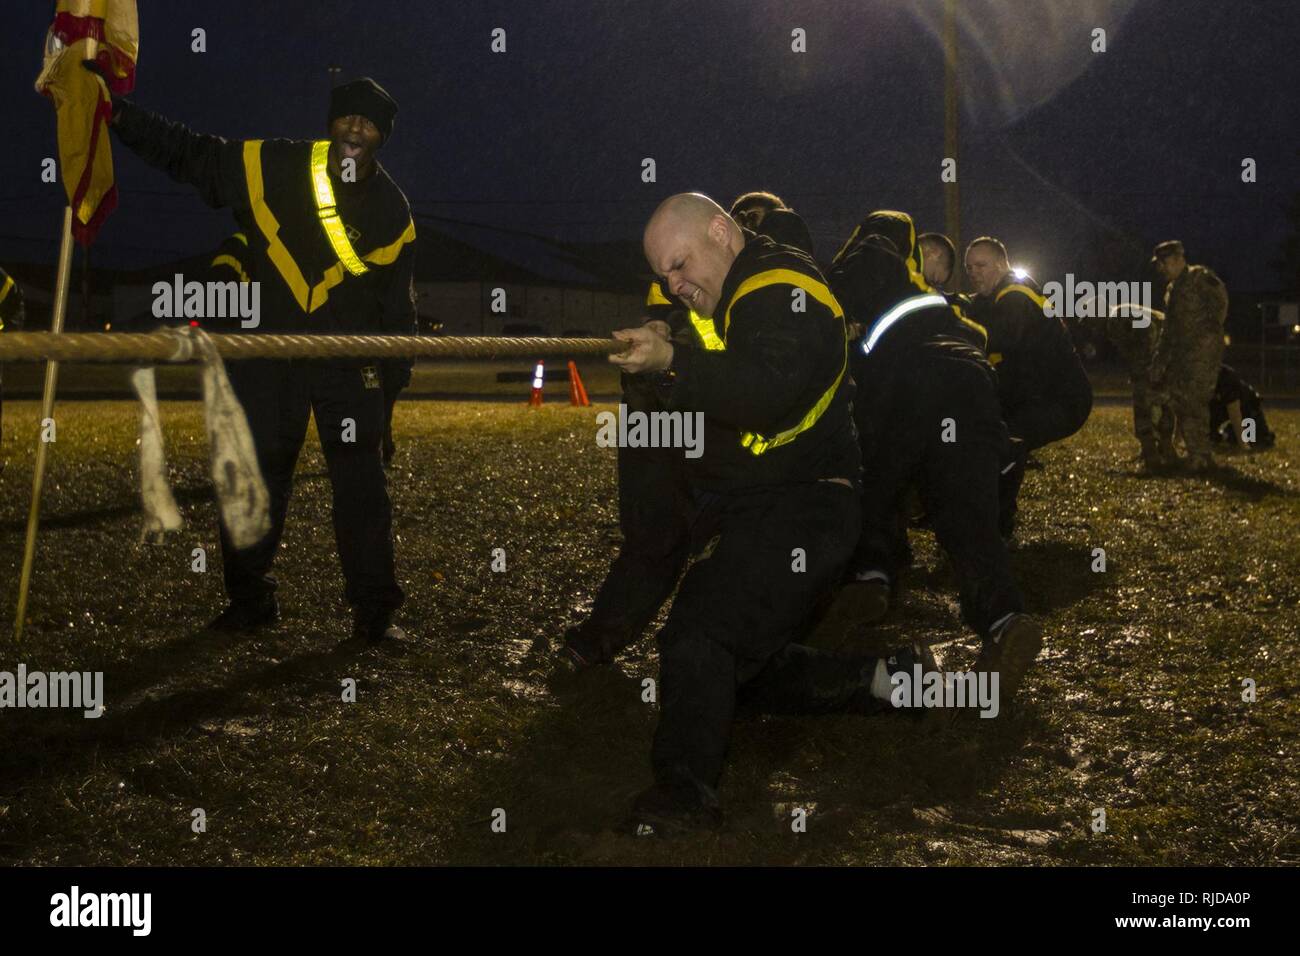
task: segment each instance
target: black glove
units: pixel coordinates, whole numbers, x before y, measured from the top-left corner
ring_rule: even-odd
[[[408,386],[411,380],[414,363],[414,359],[391,359],[379,361],[383,386],[386,394],[395,395]]]
[[[88,71],[100,77],[104,82],[109,94],[112,106],[112,114],[110,118],[110,124],[116,117],[119,106],[123,98],[113,93],[109,77],[102,67],[96,60],[86,59],[81,62],[82,67]]]

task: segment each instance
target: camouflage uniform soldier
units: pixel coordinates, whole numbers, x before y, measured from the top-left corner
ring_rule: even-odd
[[[1187,466],[1191,471],[1201,471],[1214,465],[1209,437],[1208,406],[1213,394],[1224,349],[1223,335],[1228,299],[1224,284],[1208,267],[1187,264],[1182,243],[1175,240],[1162,243],[1155,248],[1154,262],[1168,284],[1165,294],[1165,326],[1152,362],[1151,379],[1156,388],[1167,391],[1188,451]]]
[[[1174,416],[1167,397],[1151,386],[1151,366],[1164,326],[1165,315],[1157,310],[1125,305],[1116,307],[1105,321],[1105,335],[1119,352],[1127,367],[1133,392],[1133,411],[1134,433],[1139,442],[1143,464],[1150,469],[1156,469],[1173,462],[1177,458],[1172,443]]]

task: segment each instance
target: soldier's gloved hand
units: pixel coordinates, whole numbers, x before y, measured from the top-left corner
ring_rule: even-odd
[[[384,387],[386,391],[399,391],[410,385],[414,363],[414,359],[397,359],[395,360],[383,360],[379,363]]]
[[[89,72],[98,76],[103,83],[109,95],[112,106],[112,112],[109,120],[110,126],[115,119],[122,98],[112,92],[112,87],[109,76],[98,62],[92,59],[81,60],[82,67]]]

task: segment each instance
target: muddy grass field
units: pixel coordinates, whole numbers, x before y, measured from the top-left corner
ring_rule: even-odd
[[[117,402],[69,402],[59,406],[27,636],[19,647],[0,641],[0,670],[103,670],[107,712],[97,720],[50,710],[0,710],[0,861],[10,864],[1300,864],[1300,697],[1300,412],[1272,412],[1280,450],[1253,457],[1231,456],[1213,478],[1151,478],[1138,474],[1126,408],[1100,407],[1082,433],[1042,454],[1026,483],[1016,567],[1031,609],[1046,621],[1047,644],[1015,714],[931,734],[900,717],[760,718],[738,722],[722,796],[729,815],[722,831],[671,841],[637,839],[618,832],[633,795],[649,783],[648,750],[656,710],[641,699],[641,679],[657,675],[652,637],[610,669],[572,677],[554,665],[562,628],[586,611],[619,540],[612,450],[595,447],[593,409],[412,401],[397,407],[398,460],[391,476],[409,643],[376,651],[338,647],[348,628],[330,522],[329,486],[314,433],[305,449],[279,564],[282,623],[258,638],[219,637],[201,630],[223,604],[214,511],[209,501],[200,405],[168,402],[163,409],[173,483],[188,526],[163,546],[138,545],[134,406]],[[915,533],[918,562],[906,600],[878,630],[881,646],[927,635],[954,668],[972,662],[976,647],[959,625],[953,585],[928,533]],[[7,635],[17,588],[32,461],[37,405],[6,403],[0,502],[0,588]],[[196,547],[208,549],[207,573],[190,570]],[[507,572],[491,571],[492,549],[506,549]],[[806,832],[792,832],[793,809],[806,810]],[[357,681],[356,703],[341,700],[346,678]],[[207,832],[192,832],[193,811],[203,809]],[[1105,549],[1106,571],[1093,572],[1094,548]],[[1254,680],[1257,700],[1243,702],[1243,678]],[[505,810],[506,832],[491,828],[496,808]]]

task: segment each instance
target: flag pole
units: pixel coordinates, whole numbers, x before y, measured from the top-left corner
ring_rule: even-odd
[[[20,642],[26,617],[27,602],[36,546],[40,504],[48,445],[43,436],[44,422],[52,418],[59,362],[51,361],[47,363],[33,474],[32,495],[26,532],[26,539],[14,627],[14,643]],[[51,331],[56,334],[62,333],[66,314],[73,244],[72,225],[73,210],[70,205],[65,209]]]

